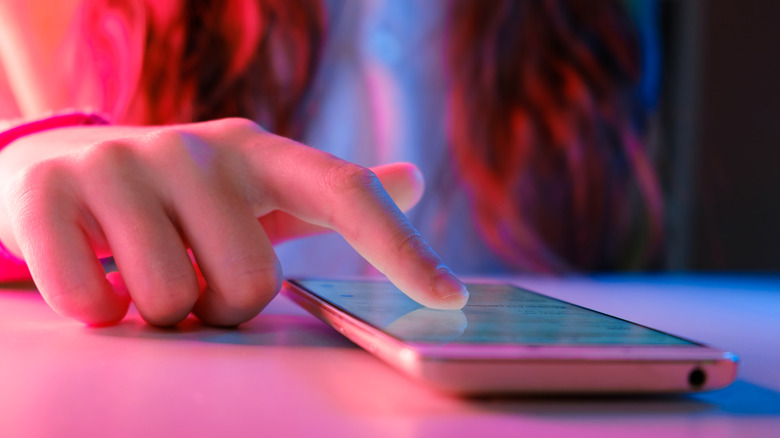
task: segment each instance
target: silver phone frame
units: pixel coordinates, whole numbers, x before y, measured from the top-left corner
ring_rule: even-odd
[[[444,346],[415,342],[404,342],[337,307],[295,282],[314,278],[292,278],[284,281],[281,293],[329,325],[367,351],[403,373],[428,385],[447,392],[468,395],[509,393],[534,394],[633,393],[681,393],[705,391],[725,387],[735,379],[738,359],[735,354],[704,345],[695,341],[695,346],[658,347],[624,346],[542,346],[450,344]],[[366,281],[365,278],[342,278],[318,279],[322,281]],[[704,382],[693,381],[696,375],[704,375]],[[503,282],[509,285],[528,290],[510,282]]]

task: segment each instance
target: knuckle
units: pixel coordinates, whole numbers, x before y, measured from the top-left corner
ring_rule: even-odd
[[[190,178],[196,175],[219,175],[218,171],[224,164],[226,156],[225,151],[229,142],[214,141],[200,132],[182,129],[177,127],[165,127],[150,133],[144,140],[144,147],[150,170],[157,180],[169,182],[173,179]]]
[[[171,179],[177,179],[186,178],[199,163],[206,166],[209,162],[209,157],[213,156],[213,151],[211,145],[204,141],[195,133],[187,132],[177,127],[162,127],[147,134],[141,138],[141,146],[144,152],[146,168],[153,180],[169,183]]]
[[[54,207],[55,202],[62,199],[63,192],[66,188],[71,177],[71,171],[60,159],[49,159],[34,164],[20,171],[5,187],[5,198],[12,210],[21,213],[39,214],[42,209]]]
[[[387,196],[376,174],[370,169],[348,162],[337,159],[326,172],[322,182],[323,200],[328,202],[322,203],[323,213],[327,226],[336,230],[349,241],[357,240],[363,226],[359,223],[346,219],[342,212],[348,209],[353,209],[357,206],[372,208],[382,204],[383,197]]]
[[[165,166],[174,165],[181,160],[182,153],[186,153],[191,146],[198,143],[196,135],[182,130],[175,127],[163,127],[147,134],[143,139],[143,143],[146,149],[154,156],[162,160],[161,164]]]
[[[177,126],[163,126],[149,132],[144,138],[147,144],[153,144],[157,147],[161,144],[165,144],[178,145],[186,143],[194,134],[183,129]]]
[[[253,121],[245,118],[231,117],[204,122],[187,128],[187,132],[195,134],[215,140],[225,146],[232,146],[245,144],[250,139],[259,134],[267,134],[267,132],[259,125]]]
[[[108,186],[122,186],[142,179],[142,173],[141,158],[135,145],[122,141],[113,140],[95,143],[81,152],[73,161],[73,171],[76,176],[76,184],[83,193],[94,194],[94,190],[101,190]]]
[[[87,149],[76,159],[74,169],[78,174],[75,184],[85,202],[91,204],[102,202],[109,194],[127,200],[145,192],[149,185],[148,173],[145,166],[143,153],[135,142],[115,141],[107,141],[94,144]]]
[[[337,159],[336,163],[331,165],[330,169],[327,170],[324,178],[325,192],[339,198],[356,193],[374,193],[381,185],[377,176],[372,170],[353,163]]]
[[[15,181],[17,187],[24,189],[53,189],[60,186],[69,173],[61,161],[56,159],[51,159],[36,163],[26,168],[20,172],[19,176]]]
[[[112,140],[96,143],[85,150],[81,156],[81,165],[89,172],[114,171],[127,168],[133,166],[137,160],[136,153],[131,145],[121,141]]]
[[[257,123],[249,119],[237,117],[229,117],[212,122],[223,128],[231,131],[246,132],[250,132],[265,131]]]
[[[398,232],[397,242],[398,243],[396,248],[399,254],[420,254],[428,251],[428,245],[418,231],[414,229],[409,225],[401,228]]]
[[[414,260],[419,264],[433,268],[441,264],[441,260],[431,247],[417,230],[411,224],[407,224],[400,228],[396,237],[395,242],[397,242],[396,249],[397,253],[403,258],[409,260]]]
[[[417,264],[421,264],[428,267],[434,268],[442,263],[442,261],[415,227],[410,222],[404,222],[396,231],[393,237],[393,248],[399,256],[408,260],[415,260]]]

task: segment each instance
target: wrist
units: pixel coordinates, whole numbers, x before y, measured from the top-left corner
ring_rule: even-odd
[[[69,112],[55,114],[37,120],[6,122],[6,129],[0,133],[0,154],[6,147],[19,140],[43,132],[67,127],[78,126],[104,125],[108,124],[105,118],[93,113],[82,112]],[[9,250],[6,246],[12,243],[13,237],[1,195],[0,197],[0,281],[8,281],[21,280],[30,278],[29,272],[23,260]],[[0,167],[4,169],[0,173],[0,190],[2,190],[13,170],[4,165]],[[32,156],[41,151],[25,151],[25,155]],[[12,165],[15,160],[10,160],[7,164]]]

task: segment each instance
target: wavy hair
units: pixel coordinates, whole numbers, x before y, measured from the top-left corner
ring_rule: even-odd
[[[472,203],[476,221],[485,240],[497,253],[514,265],[544,271],[557,271],[575,268],[593,270],[646,267],[658,258],[662,233],[662,203],[655,173],[641,143],[639,130],[644,114],[637,107],[635,90],[640,77],[639,52],[633,28],[619,2],[607,0],[495,0],[489,2],[454,0],[449,18],[450,39],[447,60],[451,77],[449,133],[455,164]]]
[[[121,59],[133,57],[122,52],[140,52],[140,59],[125,64],[139,63],[140,69],[132,99],[125,107],[116,102],[119,92],[111,93],[105,106],[118,111],[134,122],[145,124],[163,124],[192,122],[239,116],[252,119],[279,134],[298,137],[303,129],[299,111],[315,72],[323,40],[325,17],[320,0],[230,0],[226,1],[196,0],[157,2],[153,0],[87,0],[82,21],[94,58],[113,65],[115,74]],[[133,47],[132,38],[122,38],[122,32],[136,33],[138,27],[142,27],[139,51]],[[112,40],[125,42],[124,46],[111,44]],[[120,89],[123,84],[116,84],[108,89]],[[119,27],[111,21],[123,21]],[[159,8],[172,8],[160,12]]]

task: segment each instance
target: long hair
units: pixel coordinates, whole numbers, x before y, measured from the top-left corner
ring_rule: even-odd
[[[450,0],[445,63],[450,74],[448,139],[452,151],[454,171],[471,199],[475,221],[485,241],[506,261],[517,268],[546,271],[643,267],[657,258],[662,233],[660,196],[652,166],[643,150],[639,129],[642,113],[636,111],[632,92],[639,78],[638,49],[632,28],[617,0]],[[301,116],[312,84],[325,32],[325,16],[321,0],[187,0],[166,20],[155,19],[150,12],[153,0],[90,0],[94,10],[117,10],[146,16],[141,21],[145,27],[139,85],[128,113],[144,114],[141,123],[156,124],[197,121],[237,115],[254,119],[271,131],[298,138],[305,127]]]
[[[449,133],[455,163],[473,205],[476,222],[487,243],[505,259],[517,266],[556,271],[574,268],[593,270],[644,267],[658,256],[662,230],[660,194],[653,169],[643,149],[638,131],[643,114],[638,112],[633,93],[639,80],[639,51],[632,27],[617,0],[495,0],[489,2],[454,0],[450,14],[450,40],[447,60],[451,78]]]
[[[84,9],[83,27],[89,42],[118,39],[110,33],[118,26],[106,24],[107,18],[124,20],[123,26],[128,29],[143,25],[141,45],[140,73],[133,99],[119,112],[134,123],[149,124],[186,123],[228,117],[245,117],[256,121],[273,132],[297,138],[303,129],[300,114],[301,106],[315,72],[324,34],[325,16],[320,0],[231,0],[225,1],[195,0],[160,2],[153,0],[87,0]],[[115,45],[92,43],[93,57],[110,62],[124,57],[120,52],[134,49]],[[170,8],[162,19],[157,8]],[[116,102],[107,102],[108,108],[117,108]]]

